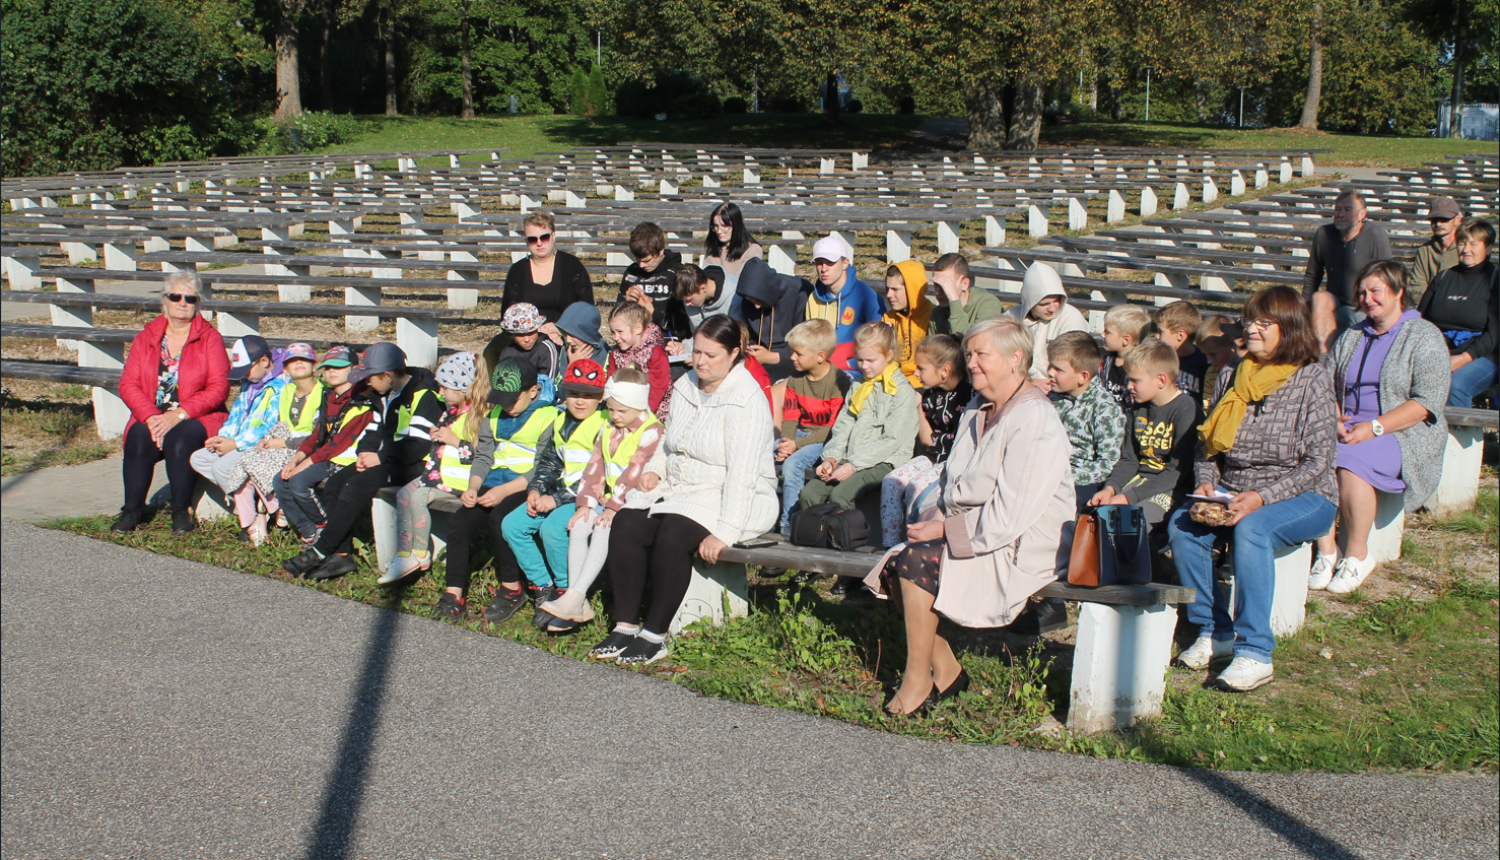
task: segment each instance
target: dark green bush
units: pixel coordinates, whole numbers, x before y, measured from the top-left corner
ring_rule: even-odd
[[[723,112],[730,114],[744,114],[748,112],[749,106],[748,102],[742,97],[734,96],[723,101]]]
[[[664,112],[673,117],[702,118],[717,115],[720,108],[718,98],[712,94],[704,81],[686,72],[680,71],[659,75],[654,85],[638,79],[624,82],[616,91],[615,101],[617,115],[647,118]]]
[[[672,103],[669,109],[669,116],[673,119],[704,119],[718,116],[721,110],[721,105],[717,96],[710,92],[700,91],[683,94],[676,98]]]

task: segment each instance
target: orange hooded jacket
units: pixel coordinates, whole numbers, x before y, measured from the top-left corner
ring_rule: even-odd
[[[920,262],[909,260],[895,264],[905,282],[907,309],[887,311],[881,319],[895,328],[898,341],[898,359],[901,371],[916,389],[921,387],[916,373],[915,354],[917,346],[927,335],[931,314],[934,308],[926,295],[927,278],[924,267]]]

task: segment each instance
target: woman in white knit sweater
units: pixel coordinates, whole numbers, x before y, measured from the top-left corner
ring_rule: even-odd
[[[693,371],[676,381],[665,438],[643,473],[636,489],[649,499],[649,507],[628,506],[616,515],[609,548],[616,625],[610,635],[590,652],[589,656],[642,665],[666,657],[665,634],[687,591],[695,555],[713,564],[725,546],[760,535],[773,527],[779,515],[772,451],[774,429],[761,386],[743,365],[739,325],[724,314],[707,318],[694,333]],[[653,598],[642,619],[643,593],[649,579]]]

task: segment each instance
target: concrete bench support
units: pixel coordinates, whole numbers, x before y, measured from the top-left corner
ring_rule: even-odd
[[[1402,539],[1404,527],[1404,496],[1400,494],[1390,494],[1377,491],[1377,506],[1375,520],[1368,539],[1369,554],[1379,563],[1398,560],[1402,553]],[[1344,548],[1345,537],[1342,525],[1339,530],[1339,544],[1342,552]]]
[[[1445,451],[1442,475],[1439,486],[1433,497],[1428,501],[1427,506],[1434,515],[1442,517],[1469,510],[1476,504],[1480,475],[1483,459],[1483,429],[1479,427],[1450,425]]]
[[[1160,714],[1177,615],[1176,606],[1121,606],[1091,603],[1081,603],[1075,649],[1067,726],[1071,731],[1088,733],[1128,727],[1140,719]]]
[[[1313,544],[1307,543],[1285,548],[1276,553],[1275,570],[1275,588],[1270,622],[1273,636],[1289,636],[1299,631],[1305,622],[1308,582],[1313,554]]]
[[[397,342],[406,355],[409,365],[431,368],[437,366],[438,352],[438,321],[434,319],[415,319],[399,317],[396,324]]]
[[[907,230],[887,229],[886,234],[886,255],[888,264],[893,264],[911,259],[912,233]]]
[[[260,334],[259,325],[259,315],[247,313],[218,311],[218,326],[221,336],[230,341],[247,335]]]
[[[345,287],[345,304],[376,307],[381,304],[382,292],[379,288],[357,287]],[[344,318],[346,331],[351,332],[372,332],[377,330],[379,326],[379,316],[355,316],[351,315]]]
[[[687,592],[669,628],[669,632],[675,635],[688,625],[705,618],[717,625],[728,619],[745,617],[748,613],[748,585],[745,565],[725,562],[711,565],[696,557]]]

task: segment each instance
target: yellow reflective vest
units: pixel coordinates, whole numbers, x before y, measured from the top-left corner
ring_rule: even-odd
[[[599,409],[579,424],[568,438],[563,439],[562,428],[568,417],[566,413],[560,414],[553,422],[553,445],[563,462],[562,482],[565,487],[571,489],[576,487],[581,479],[600,433],[607,432],[608,410]]]
[[[322,403],[323,386],[322,382],[315,382],[305,401],[297,423],[291,420],[291,410],[296,399],[295,384],[289,382],[280,390],[278,408],[279,420],[289,426],[294,436],[306,436],[314,432],[314,422],[318,415],[318,404]]]
[[[494,463],[494,468],[505,468],[518,475],[526,473],[534,467],[538,445],[544,433],[549,431],[562,410],[549,405],[537,408],[523,426],[508,439],[500,442],[498,431],[499,411],[493,412],[490,419],[492,432],[497,437],[497,446]]]
[[[609,447],[610,441],[608,435],[604,438],[602,446],[606,470],[605,477],[607,490],[612,494],[616,483],[627,467],[631,458],[638,451],[641,437],[645,430],[662,423],[653,414],[646,412],[646,418],[638,428],[628,434],[621,442],[618,448],[612,452]]]

